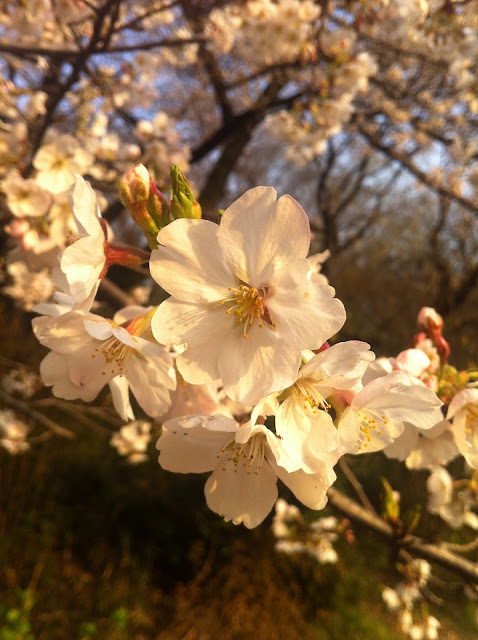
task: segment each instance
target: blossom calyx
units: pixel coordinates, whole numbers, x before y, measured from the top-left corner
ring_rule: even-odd
[[[184,175],[177,165],[173,165],[170,174],[172,190],[171,200],[170,204],[171,208],[171,215],[173,219],[183,218],[198,219],[202,218],[202,212],[200,204],[196,200],[192,190]]]
[[[119,185],[119,196],[122,203],[129,212],[134,220],[143,231],[148,241],[149,247],[153,249],[157,246],[156,237],[160,229],[170,222],[169,206],[165,198],[156,187],[144,165],[137,165],[122,176]]]
[[[103,278],[106,274],[109,267],[113,265],[120,265],[126,267],[134,267],[139,266],[149,261],[150,255],[149,253],[139,248],[111,243],[104,242],[105,263],[101,272],[98,278]]]

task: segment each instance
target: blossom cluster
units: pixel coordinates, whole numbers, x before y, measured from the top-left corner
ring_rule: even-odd
[[[382,591],[382,597],[389,610],[397,612],[402,632],[413,640],[436,640],[438,636],[438,630],[442,624],[433,616],[429,615],[424,604],[424,592],[431,573],[431,565],[423,559],[413,559],[405,566],[400,567],[405,579],[394,589],[387,587]]]
[[[170,200],[152,200],[160,207],[140,205],[157,192],[144,167],[137,167],[126,177],[122,188],[124,202],[151,242],[151,228],[161,226],[150,255],[136,248],[111,243],[92,188],[79,176],[70,198],[80,237],[63,251],[54,279],[60,289],[55,302],[35,307],[40,316],[32,321],[37,339],[51,350],[41,364],[42,379],[58,398],[93,401],[105,385],[109,385],[113,404],[123,420],[134,420],[130,391],[145,414],[164,423],[157,445],[161,467],[178,473],[212,471],[204,489],[209,507],[227,519],[253,528],[265,518],[278,498],[277,478],[286,484],[304,505],[319,510],[327,503],[327,490],[335,480],[334,464],[346,453],[363,453],[392,448],[408,429],[427,434],[443,421],[440,398],[408,367],[392,366],[390,372],[376,364],[367,343],[356,341],[328,344],[345,322],[345,309],[322,274],[318,273],[318,260],[309,260],[310,230],[308,217],[297,201],[286,195],[278,199],[273,187],[257,187],[247,192],[225,210],[219,225],[197,217],[201,213],[188,184],[178,175],[174,181],[180,192]],[[149,259],[152,278],[171,296],[156,307],[129,306],[109,320],[91,311],[99,285],[111,264],[134,265]],[[133,430],[114,440],[125,454],[144,453],[134,448]]]
[[[310,523],[306,523],[297,506],[288,503],[280,497],[276,502],[272,528],[277,541],[275,546],[276,550],[289,555],[306,554],[314,558],[321,564],[336,563],[338,559],[338,555],[333,545],[344,526],[334,516],[322,517]]]

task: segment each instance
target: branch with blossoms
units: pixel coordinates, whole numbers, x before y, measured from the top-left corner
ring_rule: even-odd
[[[415,348],[404,351],[394,359],[376,359],[367,344],[355,340],[330,346],[327,342],[345,322],[345,309],[319,271],[321,263],[307,258],[311,234],[308,218],[298,203],[288,195],[277,200],[274,189],[260,186],[247,192],[223,212],[219,225],[201,219],[201,209],[186,179],[175,166],[171,173],[172,196],[168,202],[142,165],[124,175],[120,185],[120,198],[152,248],[150,255],[135,248],[111,244],[92,189],[82,178],[78,178],[70,196],[78,232],[77,239],[64,250],[54,279],[60,290],[54,303],[36,305],[40,316],[33,321],[35,335],[50,351],[39,367],[43,381],[58,399],[92,401],[107,384],[115,407],[122,420],[136,420],[128,393],[132,392],[144,413],[163,424],[158,446],[162,468],[181,473],[212,471],[205,488],[207,505],[226,519],[252,528],[262,522],[277,501],[277,479],[281,480],[306,507],[321,510],[328,501],[340,511],[423,555],[474,578],[473,566],[450,553],[422,544],[330,488],[336,478],[334,467],[346,453],[359,455],[383,449],[387,456],[405,459],[409,468],[424,468],[448,461],[460,452],[472,466],[476,461],[465,435],[475,419],[475,389],[464,390],[467,378],[446,364],[450,349],[442,334],[443,321],[433,310],[423,309],[419,317],[421,332],[415,339]],[[157,307],[127,306],[110,319],[91,313],[96,294],[111,264],[134,265],[149,260],[152,278],[171,296]],[[449,404],[448,421],[443,419],[443,401]]]
[[[320,268],[327,252],[310,256],[310,220],[298,202],[267,187],[251,188],[216,217],[215,210],[252,185],[275,183],[282,192],[300,186],[298,198],[306,204],[312,181],[318,182],[315,205],[322,220],[311,228],[323,234],[334,256],[367,239],[373,223],[386,221],[382,198],[417,181],[442,199],[429,244],[448,294],[436,287],[441,312],[470,295],[476,279],[476,111],[477,38],[472,3],[434,0],[371,2],[292,0],[128,3],[121,0],[73,3],[35,2],[4,3],[1,12],[0,183],[8,244],[4,292],[38,315],[32,323],[39,342],[50,351],[39,368],[44,385],[52,388],[53,398],[32,399],[28,375],[15,366],[1,382],[0,445],[13,454],[66,431],[48,416],[50,409],[108,436],[115,427],[112,443],[130,462],[140,462],[154,433],[159,436],[160,466],[178,473],[211,472],[204,491],[208,506],[221,517],[249,528],[260,525],[276,503],[275,527],[282,550],[304,551],[321,562],[334,562],[333,544],[339,535],[354,536],[345,520],[320,518],[312,524],[294,507],[277,502],[279,478],[304,506],[320,511],[327,504],[415,555],[453,569],[472,582],[475,569],[455,554],[473,552],[474,542],[458,548],[427,543],[416,535],[418,515],[400,516],[400,500],[385,479],[385,514],[383,519],[344,458],[380,451],[403,462],[409,470],[427,469],[428,511],[452,528],[477,528],[477,375],[453,368],[442,319],[433,309],[423,308],[413,346],[394,357],[376,358],[366,342],[336,342],[346,311]],[[398,587],[383,597],[411,638],[437,637],[434,616],[416,617],[427,596],[428,568],[409,556]],[[347,477],[365,509],[333,488],[338,468]],[[202,208],[183,172],[194,163]],[[108,421],[92,403],[101,398],[119,414]],[[138,278],[134,290],[120,288],[121,268]],[[460,473],[447,463],[464,459],[471,469]],[[321,175],[307,178],[307,167],[322,164]]]
[[[226,520],[252,528],[264,521],[278,499],[277,480],[281,480],[304,506],[319,511],[326,506],[379,534],[409,553],[453,571],[472,583],[478,583],[477,567],[443,545],[429,544],[413,533],[416,524],[400,517],[399,503],[393,492],[388,490],[384,518],[380,517],[344,460],[345,455],[364,455],[382,450],[387,457],[402,459],[410,470],[429,468],[430,511],[457,527],[457,504],[463,526],[478,527],[473,511],[478,505],[477,478],[452,480],[443,466],[461,454],[473,469],[478,469],[474,434],[478,426],[478,393],[471,373],[457,371],[448,363],[450,348],[443,334],[443,320],[432,308],[421,309],[414,346],[391,358],[376,359],[367,343],[356,341],[329,343],[345,322],[345,309],[319,268],[324,257],[308,256],[311,235],[308,217],[297,201],[287,195],[277,199],[273,188],[256,186],[222,212],[218,224],[202,219],[202,210],[185,176],[174,166],[171,171],[171,194],[169,199],[159,190],[146,168],[141,164],[125,174],[120,183],[120,198],[151,250],[113,243],[91,186],[79,176],[69,195],[77,232],[62,253],[52,278],[58,288],[53,301],[36,305],[33,329],[38,341],[50,350],[39,367],[42,381],[62,404],[60,410],[68,413],[66,400],[94,401],[106,385],[123,426],[110,441],[132,464],[142,462],[156,422],[162,425],[157,445],[161,468],[178,473],[211,473],[204,488],[207,506]],[[158,305],[128,304],[109,319],[93,311],[101,287],[116,301],[131,301],[106,278],[112,265],[134,267],[147,262],[154,280],[169,297]],[[292,553],[305,552],[322,562],[335,562],[334,539],[345,531],[343,522],[318,520],[309,530],[294,510],[282,508],[286,524],[275,524],[282,537],[277,549]],[[43,437],[28,434],[29,429],[10,412],[0,414],[1,445],[17,454]],[[413,608],[423,592],[396,589],[397,598],[384,591],[387,606],[400,611],[402,627],[407,634],[418,625]],[[63,428],[42,416],[42,404],[29,406],[2,393],[2,400],[12,409],[60,436]],[[338,462],[366,508],[333,488]],[[72,405],[71,414],[95,430],[95,415]],[[433,616],[422,623],[434,630]],[[142,411],[133,408],[131,393]]]

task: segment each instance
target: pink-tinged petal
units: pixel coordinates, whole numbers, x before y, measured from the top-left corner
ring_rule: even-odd
[[[223,305],[198,305],[179,301],[173,298],[169,298],[159,306],[151,320],[151,329],[156,340],[162,344],[179,344],[188,343],[192,345],[205,343],[214,337],[220,342],[233,326],[233,320],[227,315]]]
[[[160,451],[159,462],[162,467],[167,470],[180,473],[200,473],[211,471],[216,466],[218,453],[230,442],[234,440],[234,432],[237,427],[234,421],[223,416],[199,416],[172,419],[164,424],[161,436],[155,446]],[[206,428],[213,420],[218,430]]]
[[[467,424],[467,416],[465,411],[462,411],[455,414],[452,424],[450,428],[455,440],[456,446],[465,459],[469,466],[478,471],[478,425],[471,425]]]
[[[257,187],[248,191],[231,205],[225,212],[222,218],[218,238],[224,257],[236,275],[246,283],[256,287],[267,286],[274,271],[297,259],[306,258],[310,243],[310,227],[307,215],[299,204],[289,196],[283,196],[276,202],[276,190],[270,187]]]
[[[104,319],[100,319],[96,320],[84,320],[84,327],[87,334],[95,339],[103,341],[109,339],[113,334],[113,326],[109,322]]]
[[[103,240],[101,237],[95,237],[89,236],[80,239],[65,249],[62,256],[60,265],[67,278],[71,295],[76,302],[83,302],[87,299],[100,276],[105,264],[105,258]]]
[[[219,225],[203,220],[177,219],[158,233],[159,247],[151,253],[150,268],[152,277],[167,291],[177,299],[195,303],[206,303],[228,298],[229,286],[237,286],[237,280],[224,261],[217,237]]]
[[[109,381],[109,386],[111,391],[113,404],[115,409],[124,421],[134,420],[135,418],[130,402],[129,393],[129,386],[125,376],[118,376]]]
[[[285,341],[295,348],[300,349],[319,349],[323,343],[340,330],[344,323],[346,318],[345,310],[341,301],[333,297],[335,292],[332,287],[315,284],[310,277],[311,273],[309,264],[307,260],[299,260],[292,263],[276,272],[270,282],[270,286],[266,301],[267,308],[273,323]]]
[[[69,312],[57,318],[46,317],[36,318],[32,321],[33,328],[35,335],[41,344],[59,353],[65,354],[70,354],[85,346],[97,342],[87,334],[84,328],[84,321],[88,319],[95,319],[100,317],[93,314],[84,314],[80,312]]]
[[[333,468],[322,462],[322,468],[320,473],[308,474],[301,470],[289,473],[280,467],[276,467],[276,471],[279,478],[294,494],[304,505],[312,509],[319,510],[325,507],[328,499],[326,493],[327,489],[332,485],[336,478]]]
[[[52,386],[52,394],[56,397],[68,400],[78,399],[89,400],[89,393],[85,393],[84,390],[71,382],[68,369],[67,357],[53,352],[50,352],[43,360],[40,365],[40,372],[44,386]]]
[[[230,398],[248,406],[255,404],[263,397],[273,392],[287,388],[295,381],[300,363],[300,352],[286,344],[277,333],[265,326],[261,328],[256,324],[251,327],[248,333],[248,337],[244,339],[242,328],[238,327],[232,332],[220,351],[218,363],[220,376],[223,382],[226,392]]]
[[[385,447],[383,451],[388,458],[392,458],[404,461],[414,449],[418,446],[419,436],[419,430],[410,424],[406,424],[401,435]]]
[[[292,394],[281,404],[276,414],[276,433],[282,438],[281,443],[288,455],[297,462],[297,468],[302,468],[308,473],[314,473],[316,469],[317,459],[336,449],[340,443],[337,431],[330,416],[323,411],[318,411],[315,415],[310,409],[304,409]]]
[[[358,341],[349,341],[338,343],[314,356],[303,366],[300,372],[300,378],[308,377],[320,381],[330,389],[347,389],[353,387],[355,381],[361,377],[370,362],[374,360],[375,354],[370,351],[370,344]]]
[[[69,376],[72,382],[83,390],[84,395],[83,399],[87,401],[93,400],[105,385],[113,378],[122,374],[122,370],[117,360],[108,362],[101,351],[97,352],[95,348],[103,343],[94,340],[94,343],[85,346],[72,354],[68,358],[68,368]]]
[[[270,512],[278,496],[277,485],[277,476],[265,460],[260,467],[251,466],[246,463],[235,463],[230,460],[231,452],[227,449],[219,457],[216,468],[207,481],[205,487],[206,502],[211,510],[220,515],[227,521],[231,521],[235,524],[243,523],[247,528],[252,528],[260,524]]]
[[[465,389],[456,394],[450,403],[447,414],[447,419],[449,420],[453,418],[457,412],[459,412],[465,405],[469,403],[478,405],[478,389],[469,388],[471,389]]]
[[[147,360],[139,358],[132,354],[128,363],[128,368],[125,376],[133,394],[141,407],[149,417],[158,417],[164,414],[170,406],[171,402],[169,389],[162,383],[154,379],[157,375],[157,370],[152,363]]]
[[[213,336],[209,341],[189,348],[178,356],[176,360],[176,365],[180,373],[187,382],[193,385],[200,385],[218,380],[220,376],[218,366],[218,360],[221,344]]]
[[[78,176],[70,197],[70,203],[78,228],[79,233],[90,236],[102,235],[103,233],[99,222],[100,214],[95,192],[89,183],[85,181],[82,177]]]

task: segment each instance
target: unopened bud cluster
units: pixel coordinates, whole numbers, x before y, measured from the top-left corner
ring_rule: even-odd
[[[174,164],[171,170],[171,198],[170,203],[158,188],[145,166],[140,164],[125,173],[122,177],[119,184],[119,194],[121,202],[129,212],[134,220],[142,230],[148,242],[149,247],[153,249],[157,247],[157,236],[160,230],[174,220],[180,218],[188,218],[197,219],[201,218],[201,208],[195,197],[189,184],[179,168]]]

